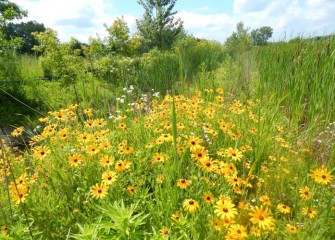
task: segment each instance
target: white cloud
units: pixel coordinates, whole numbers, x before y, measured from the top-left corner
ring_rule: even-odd
[[[181,18],[184,23],[184,26],[188,33],[192,33],[196,37],[201,38],[205,38],[219,41],[223,42],[227,36],[231,33],[234,28],[235,23],[234,19],[230,16],[226,14],[217,14],[213,15],[207,14],[208,15],[192,13],[193,12],[182,11],[176,15]]]

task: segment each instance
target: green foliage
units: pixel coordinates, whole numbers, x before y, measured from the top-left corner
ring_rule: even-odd
[[[107,38],[107,46],[108,50],[115,54],[128,55],[129,53],[129,48],[128,43],[130,38],[129,33],[129,28],[126,22],[123,17],[120,18],[120,17],[115,20],[113,24],[109,27],[105,24],[106,31],[107,31],[109,35]]]
[[[6,26],[4,32],[5,30],[6,39],[8,40],[16,38],[21,38],[23,41],[22,47],[18,48],[18,52],[22,54],[26,53],[30,54],[34,53],[32,49],[34,46],[39,44],[38,42],[32,35],[33,32],[44,32],[46,29],[43,24],[39,23],[35,21],[31,21],[24,23],[25,22],[17,23],[10,23]]]
[[[44,32],[38,33],[34,33],[34,37],[39,41],[41,45],[33,47],[35,51],[42,53],[42,55],[40,58],[41,63],[44,73],[44,77],[54,79],[59,79],[66,86],[70,85],[76,82],[77,79],[83,77],[85,73],[84,62],[83,58],[81,56],[81,50],[74,48],[77,42],[74,38],[69,42],[60,44],[55,31],[51,29],[48,29]]]
[[[180,19],[175,20],[174,16],[177,12],[172,10],[174,7],[177,0],[138,0],[138,4],[139,4],[144,8],[145,12],[143,18],[137,21],[137,26],[140,33],[143,37],[147,48],[151,49],[156,47],[161,50],[165,50],[170,49],[173,44],[178,36],[183,30],[183,25]]]
[[[264,27],[258,28],[256,29],[251,31],[251,35],[253,43],[253,44],[258,45],[266,45],[269,38],[271,38],[273,33],[273,29],[271,27],[267,26],[262,26]]]
[[[231,56],[235,56],[240,53],[244,52],[251,49],[252,45],[252,40],[250,34],[248,33],[249,29],[244,27],[244,23],[242,22],[238,22],[236,26],[236,32],[233,32],[231,36],[227,38],[225,44],[227,51],[227,53]]]

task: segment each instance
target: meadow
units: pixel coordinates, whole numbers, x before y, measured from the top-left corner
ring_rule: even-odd
[[[21,56],[19,63],[23,82],[17,84],[13,82],[5,88],[7,104],[1,106],[8,115],[1,117],[1,123],[16,127],[10,133],[13,139],[27,145],[21,149],[0,140],[0,227],[0,239],[310,239],[335,239],[335,233],[335,144],[335,46],[333,38],[317,40],[297,38],[291,41],[273,43],[233,55],[227,54],[224,45],[207,41],[190,41],[181,43],[173,51],[161,52],[154,50],[139,57],[116,57],[87,55],[85,59],[71,52],[55,48],[39,57]],[[10,98],[16,90],[18,100],[32,108],[28,109]],[[48,80],[42,80],[47,69],[52,78]]]

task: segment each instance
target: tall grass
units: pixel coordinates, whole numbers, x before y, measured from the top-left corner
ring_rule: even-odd
[[[258,93],[260,97],[268,99],[273,95],[275,102],[283,98],[282,107],[286,115],[290,122],[298,127],[312,126],[316,123],[321,121],[326,124],[335,119],[335,46],[334,37],[327,39],[320,40],[302,39],[298,38],[287,43],[283,42],[274,43],[264,47],[259,47],[256,51],[256,59],[260,77]]]

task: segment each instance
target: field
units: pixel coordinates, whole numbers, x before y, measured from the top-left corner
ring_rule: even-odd
[[[311,239],[335,239],[335,144],[335,46],[333,38],[317,40],[297,38],[289,42],[276,42],[230,56],[221,44],[205,41],[184,43],[167,52],[152,51],[140,57],[97,57],[92,54],[84,58],[53,48],[52,53],[37,57],[20,56],[18,62],[22,81],[1,85],[2,95],[0,123],[18,146],[12,146],[8,141],[0,140],[0,227],[0,239]],[[41,80],[48,69],[50,76],[49,80]]]

